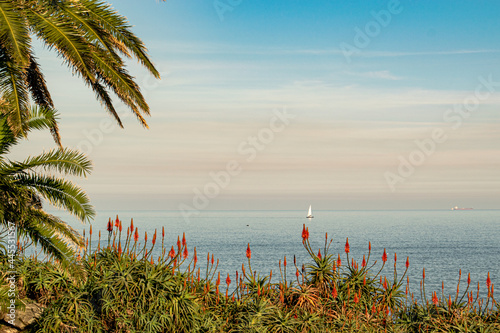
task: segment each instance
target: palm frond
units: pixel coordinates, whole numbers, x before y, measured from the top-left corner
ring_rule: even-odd
[[[98,45],[106,49],[107,52],[118,62],[122,63],[121,59],[116,53],[114,49],[115,47],[115,38],[93,20],[91,18],[88,12],[88,10],[83,7],[77,2],[57,2],[58,5],[62,13],[67,16],[75,25],[92,45]]]
[[[62,150],[61,138],[59,133],[58,122],[59,116],[56,110],[52,108],[44,106],[35,106],[37,105],[31,107],[30,113],[28,118],[23,124],[23,130],[26,132],[33,130],[49,129],[55,141]]]
[[[76,150],[65,148],[61,149],[54,149],[36,156],[30,157],[21,162],[8,162],[0,171],[0,175],[11,175],[32,170],[36,168],[42,168],[46,170],[55,170],[62,173],[79,176],[86,176],[92,169],[92,163],[84,154]]]
[[[37,105],[47,107],[54,107],[54,105],[44,77],[36,58],[34,55],[30,55],[30,61],[29,65],[26,69],[26,81],[31,93],[33,100]]]
[[[123,128],[123,124],[120,118],[113,105],[111,97],[110,97],[108,92],[104,86],[100,83],[100,82],[97,81],[93,82],[87,82],[91,85],[92,89],[96,95],[97,99],[101,102],[101,104],[105,106],[106,110],[110,113],[117,122],[120,127]]]
[[[141,111],[148,115],[149,115],[149,107],[146,102],[144,97],[140,91],[139,86],[135,83],[133,79],[124,68],[102,53],[96,50],[92,53],[96,65],[96,69],[99,74],[99,78],[103,80],[127,106],[129,106],[138,119],[147,129],[147,124],[141,114]]]
[[[38,211],[32,210],[25,221],[23,221],[22,227],[17,228],[19,237],[28,237],[32,240],[34,244],[40,246],[44,252],[60,260],[64,266],[68,266],[73,262],[75,255],[83,244],[83,240],[81,239],[76,242],[69,241],[69,239],[64,236],[51,226],[51,216],[45,216]]]
[[[27,16],[29,22],[37,36],[50,48],[55,49],[63,58],[68,65],[77,73],[87,78],[91,81],[95,80],[92,67],[92,62],[90,56],[90,49],[88,44],[85,40],[73,26],[70,22],[60,15],[54,13],[46,12],[50,9],[45,9],[41,6],[33,6],[27,10]]]
[[[12,59],[18,64],[23,67],[27,65],[29,61],[28,55],[30,54],[30,40],[28,28],[24,17],[20,13],[20,9],[15,1],[0,1],[0,44],[2,44],[3,48],[7,49],[12,56]]]
[[[131,31],[131,27],[124,16],[119,15],[111,6],[103,2],[92,0],[83,0],[78,3],[88,10],[89,15],[92,20],[96,22],[112,35],[129,50],[133,53],[137,60],[153,75],[157,78],[161,76],[149,58],[144,43]]]
[[[86,193],[81,188],[69,181],[49,176],[29,174],[19,174],[14,177],[18,185],[31,188],[37,191],[40,195],[42,197],[58,208],[62,208],[66,210],[77,217],[83,222],[89,221],[95,217],[95,212]]]
[[[14,135],[24,134],[21,130],[23,119],[27,116],[29,100],[28,91],[24,78],[23,69],[15,64],[14,60],[9,55],[4,47],[3,49],[0,44],[0,91],[2,95],[1,97],[5,100],[6,106],[2,108],[3,114],[7,119],[7,122]]]
[[[12,131],[10,129],[8,125],[6,116],[4,116],[3,111],[0,107],[0,162],[4,159],[3,156],[9,152],[11,146],[15,145],[17,143],[17,139],[14,135]]]

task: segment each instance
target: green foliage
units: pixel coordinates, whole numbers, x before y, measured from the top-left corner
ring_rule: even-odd
[[[135,57],[144,68],[158,79],[160,75],[149,58],[143,43],[132,31],[125,17],[121,16],[109,5],[102,1],[94,0],[65,1],[60,0],[2,0],[0,6],[0,100],[6,103],[1,112],[6,118],[11,131],[16,135],[26,135],[22,125],[24,118],[29,114],[29,97],[39,107],[54,107],[45,79],[37,62],[32,41],[35,37],[49,49],[54,51],[66,64],[73,73],[81,77],[86,84],[95,92],[97,98],[122,127],[121,121],[114,107],[110,92],[112,91],[119,100],[128,106],[143,126],[148,127],[143,115],[149,115],[149,108],[137,84],[127,70],[122,57],[128,58]],[[53,126],[51,130],[55,140],[60,146],[60,139],[57,126]]]
[[[169,250],[162,237],[159,257],[151,257],[156,243],[156,231],[150,244],[135,237],[137,229],[132,226],[126,229],[126,239],[122,239],[122,222],[117,218],[115,222],[109,221],[106,247],[99,237],[97,250],[83,252],[76,269],[69,271],[56,262],[27,258],[17,263],[19,296],[34,299],[47,307],[32,332],[271,332],[275,333],[298,332],[496,332],[500,329],[499,310],[490,286],[487,299],[472,298],[468,287],[462,295],[440,299],[433,294],[433,303],[419,302],[402,286],[407,271],[399,277],[396,268],[392,279],[379,275],[387,261],[387,254],[382,256],[383,266],[374,272],[374,264],[369,265],[371,250],[360,265],[350,257],[347,245],[343,265],[339,253],[336,261],[326,245],[317,255],[312,250],[308,237],[302,241],[312,260],[299,269],[295,259],[293,279],[288,278],[286,258],[280,266],[280,278],[272,283],[272,273],[265,277],[251,270],[250,246],[247,251],[248,267],[243,266],[235,281],[226,280],[226,289],[220,293],[221,281],[216,262],[208,256],[205,277],[201,277],[201,269],[197,265],[196,249],[190,258],[184,238]],[[0,295],[5,288],[0,284]]]
[[[88,174],[92,168],[91,163],[84,155],[76,151],[61,148],[48,151],[36,156],[29,157],[21,162],[8,160],[7,154],[14,145],[18,144],[22,137],[21,133],[16,133],[12,131],[7,122],[7,116],[0,114],[0,230],[0,243],[2,248],[0,252],[3,256],[7,255],[6,243],[14,240],[30,242],[41,247],[44,252],[58,259],[66,266],[74,264],[75,256],[79,249],[84,246],[83,237],[66,223],[57,217],[47,213],[42,208],[43,198],[55,206],[65,209],[76,216],[84,222],[94,217],[95,213],[85,192],[76,185],[57,176],[57,174],[84,176]],[[57,118],[57,114],[53,109],[33,107],[29,114],[22,119],[21,127],[27,132],[36,129],[53,128]],[[11,227],[15,227],[16,233],[9,239],[6,232]],[[52,173],[49,175],[40,173],[40,170]],[[21,251],[21,246],[17,245],[17,251]]]

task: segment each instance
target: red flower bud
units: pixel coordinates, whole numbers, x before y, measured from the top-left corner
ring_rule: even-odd
[[[172,246],[170,251],[169,253],[169,257],[173,259],[176,255],[176,253],[173,246]]]
[[[134,230],[133,219],[132,217],[130,227],[131,232]]]
[[[437,296],[437,293],[435,292],[433,292],[432,301],[434,304],[435,305],[437,306],[439,304],[439,300]]]
[[[194,265],[196,265],[197,261],[198,261],[196,247],[194,249],[194,256],[193,261],[194,259]]]
[[[424,281],[425,279],[425,268],[423,268],[423,275],[422,273],[423,276]]]
[[[307,230],[305,226],[305,224],[303,224],[303,228],[302,235],[303,242],[305,242],[308,238],[309,235]]]
[[[138,231],[137,227],[135,230],[134,237],[134,241],[137,242],[139,237]]]
[[[287,265],[286,256],[284,256],[284,259],[283,264],[285,268]]]
[[[337,263],[337,267],[340,267],[341,266],[341,262],[340,255],[338,255]]]
[[[407,257],[406,264],[405,265],[408,270],[409,267],[409,257]]]
[[[119,225],[120,219],[119,221],[118,214],[115,221],[115,227],[118,227]]]
[[[187,245],[186,244],[185,234],[183,231],[182,245],[183,247]]]
[[[113,229],[113,225],[111,219],[112,218],[109,218],[107,226],[107,231],[111,233]]]
[[[300,274],[298,268],[296,271],[296,277],[298,278]]]
[[[147,244],[147,232],[145,232],[145,241]]]
[[[490,288],[491,284],[490,274],[488,271],[486,283],[488,289]]]
[[[246,252],[246,256],[249,260],[251,257],[251,250],[249,244],[249,242],[247,248]]]
[[[382,257],[382,261],[385,263],[387,260],[387,255],[385,247],[384,250]]]
[[[89,234],[92,235],[92,225],[90,225],[90,227]]]
[[[363,269],[366,265],[365,255],[363,255],[362,266]]]
[[[395,252],[394,259],[395,264],[397,261],[397,255]]]
[[[337,298],[338,294],[335,284],[333,286],[332,295],[334,299]]]
[[[467,281],[469,286],[471,282],[470,272],[468,275],[468,280]]]
[[[185,260],[188,256],[188,250],[186,246],[183,253],[183,257]]]
[[[317,256],[319,259],[322,259],[320,248],[319,250]]]
[[[348,238],[346,238],[345,249],[345,253],[349,254],[348,253],[350,252],[350,248],[348,240]]]
[[[231,284],[231,280],[228,272],[226,280],[227,287],[228,286]]]
[[[152,243],[154,245],[156,241],[157,234],[157,230],[155,228],[155,232],[153,236]]]
[[[118,225],[119,228],[119,231],[122,232],[122,222],[120,219],[119,223],[119,227]]]

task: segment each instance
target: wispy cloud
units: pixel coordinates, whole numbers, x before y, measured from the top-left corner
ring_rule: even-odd
[[[388,70],[384,70],[382,71],[374,71],[355,73],[357,72],[346,72],[346,74],[359,77],[375,79],[394,80],[400,80],[404,78],[397,76],[393,74],[389,71]]]
[[[318,56],[339,55],[344,56],[343,52],[339,47],[323,48],[296,48],[284,47],[248,46],[219,43],[172,43],[159,42],[152,43],[150,49],[154,52],[167,52],[171,54],[206,54],[227,54],[266,55],[314,55]],[[500,53],[499,49],[453,49],[451,50],[411,51],[397,50],[375,51],[364,50],[353,54],[353,56],[364,57],[396,57],[452,55],[475,54]]]

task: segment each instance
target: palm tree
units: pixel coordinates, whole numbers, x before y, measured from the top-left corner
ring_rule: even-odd
[[[0,113],[0,227],[7,228],[11,223],[15,225],[19,237],[27,239],[38,245],[48,254],[58,259],[64,264],[70,263],[74,258],[75,253],[84,245],[82,237],[66,223],[59,218],[45,212],[42,208],[42,198],[57,207],[64,208],[84,222],[94,217],[95,213],[85,192],[71,182],[57,177],[55,173],[80,176],[86,176],[92,168],[91,163],[82,153],[73,150],[60,148],[54,149],[36,156],[29,157],[21,162],[7,160],[6,155],[10,150],[23,136],[20,131],[15,134],[7,123],[7,117]],[[21,125],[22,132],[26,133],[34,129],[53,129],[56,123],[57,115],[53,109],[38,107],[33,107],[27,116],[23,117]],[[52,174],[39,173],[39,169],[52,172]]]
[[[122,57],[129,58],[133,56],[155,77],[159,79],[159,74],[148,57],[145,45],[132,31],[125,17],[118,14],[110,5],[98,0],[0,0],[0,87],[1,97],[12,107],[7,110],[6,116],[7,123],[15,136],[19,132],[25,135],[21,127],[23,117],[28,115],[30,108],[30,97],[35,104],[41,107],[54,107],[51,97],[32,45],[32,37],[41,40],[45,46],[54,51],[61,57],[74,74],[79,75],[95,93],[96,97],[123,128],[123,125],[115,109],[110,94],[110,90],[126,105],[130,108],[143,126],[148,127],[143,115],[149,115],[149,108],[134,79],[126,70]],[[61,145],[57,126],[52,126],[51,130],[56,142]]]

